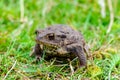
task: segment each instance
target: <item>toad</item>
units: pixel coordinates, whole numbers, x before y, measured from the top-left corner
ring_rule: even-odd
[[[36,30],[36,43],[34,48],[31,54],[31,55],[35,55],[36,59],[39,60],[40,60],[44,53],[45,53],[44,57],[47,59],[48,58],[54,58],[52,57],[60,58],[69,59],[73,59],[77,57],[78,57],[79,62],[80,66],[80,67],[88,65],[87,64],[87,57],[89,52],[88,52],[89,50],[86,43],[85,42],[85,41],[82,34],[79,31],[75,30],[69,26],[60,24],[56,25],[53,25],[48,27],[43,30]]]

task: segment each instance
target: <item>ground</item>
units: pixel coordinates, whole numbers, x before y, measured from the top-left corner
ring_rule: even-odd
[[[0,3],[0,80],[2,79],[11,80],[33,80],[38,79],[47,80],[52,80],[56,78],[56,80],[62,79],[63,80],[75,80],[79,79],[98,80],[119,80],[120,78],[120,44],[120,2],[119,0],[115,0],[112,4],[113,9],[114,13],[114,23],[113,21],[111,32],[107,33],[109,22],[110,24],[110,12],[108,6],[107,1],[105,2],[106,4],[106,17],[102,19],[102,16],[100,12],[101,8],[96,0],[64,0],[66,1],[58,0],[24,0],[24,7],[22,9],[22,2],[23,0],[1,0]],[[86,41],[90,47],[93,59],[92,61],[88,60],[88,64],[86,69],[84,68],[77,69],[72,75],[70,69],[69,64],[59,65],[53,65],[54,61],[48,62],[43,60],[38,63],[33,63],[34,57],[30,57],[29,55],[35,43],[35,30],[39,28],[39,29],[43,29],[47,26],[52,25],[55,24],[65,24],[69,25],[83,34]]]

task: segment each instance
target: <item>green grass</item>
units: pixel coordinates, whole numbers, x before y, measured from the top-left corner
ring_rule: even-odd
[[[50,79],[52,80],[56,78],[56,79],[77,80],[81,79],[102,80],[119,80],[120,78],[120,24],[120,17],[119,19],[120,13],[120,0],[115,0],[118,1],[117,3],[113,2],[113,6],[115,17],[115,19],[110,33],[106,34],[107,28],[108,30],[109,18],[110,20],[109,15],[110,15],[109,10],[107,5],[106,8],[106,18],[102,19],[100,12],[100,7],[97,3],[96,0],[64,0],[66,1],[58,0],[28,0],[24,0],[24,5],[25,15],[24,19],[27,21],[21,22],[20,19],[20,1],[18,0],[1,0],[0,3],[0,80],[4,78],[7,73],[8,75],[7,77],[6,75],[6,80],[23,80],[28,79],[26,80],[33,79],[31,80],[37,79],[41,79],[43,80]],[[66,24],[71,26],[81,32],[84,36],[86,41],[90,46],[93,59],[93,61],[88,61],[88,65],[87,69],[81,68],[82,69],[77,69],[73,75],[71,75],[71,70],[70,72],[69,64],[67,64],[59,66],[53,65],[54,61],[55,60],[49,61],[51,62],[43,61],[42,61],[37,64],[31,62],[35,59],[34,58],[29,56],[31,49],[35,44],[35,36],[34,31],[38,28],[42,29],[48,26],[55,24]]]

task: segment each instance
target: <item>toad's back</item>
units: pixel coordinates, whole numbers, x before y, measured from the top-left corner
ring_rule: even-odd
[[[48,28],[44,29],[49,32],[49,31],[52,32],[53,32],[57,35],[62,35],[63,34],[67,36],[67,40],[73,41],[76,42],[82,42],[80,41],[84,42],[84,39],[81,33],[75,30],[69,26],[65,25],[62,25],[61,24],[57,25],[49,26]]]

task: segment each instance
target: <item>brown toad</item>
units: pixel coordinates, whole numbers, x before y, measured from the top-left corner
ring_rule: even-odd
[[[73,59],[77,56],[80,63],[80,67],[85,66],[86,66],[87,62],[87,55],[84,53],[88,53],[88,49],[85,42],[83,37],[81,33],[77,31],[66,25],[52,25],[54,26],[50,26],[43,30],[36,30],[36,44],[31,55],[33,55],[33,53],[36,57],[36,59],[41,59],[41,56],[42,58],[44,51],[45,53],[45,58],[50,58],[54,57],[63,58],[68,59],[66,58]]]

